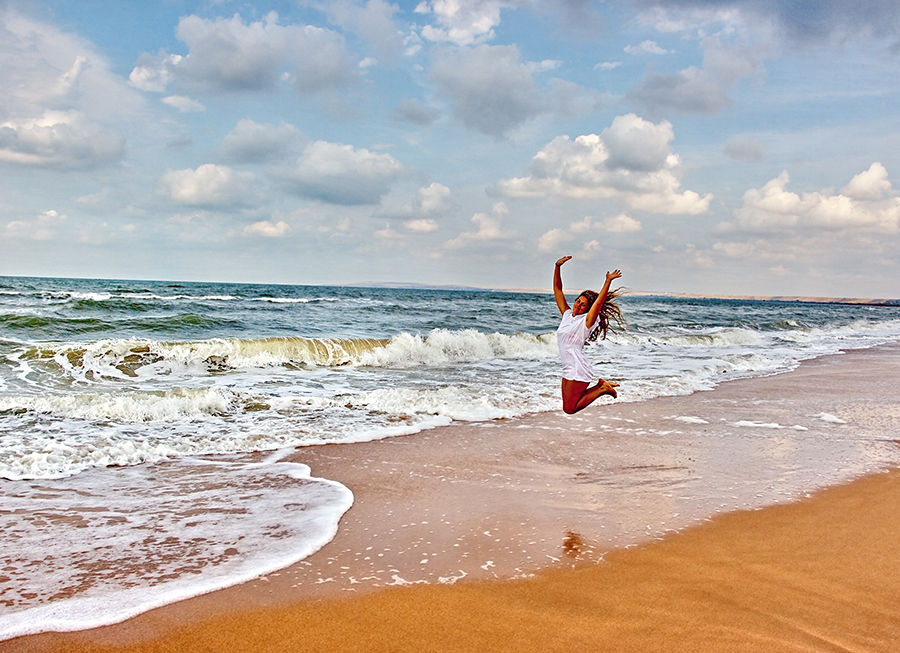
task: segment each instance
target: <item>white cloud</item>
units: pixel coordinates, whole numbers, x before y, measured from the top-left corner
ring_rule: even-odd
[[[219,156],[223,162],[256,163],[277,160],[306,144],[306,138],[295,126],[283,122],[278,125],[267,123],[262,124],[249,119],[241,119],[225,138],[219,150]]]
[[[561,244],[571,241],[572,237],[571,233],[564,229],[559,228],[555,228],[548,231],[541,236],[538,241],[538,249],[543,252],[555,252],[559,249]]]
[[[383,195],[388,193],[393,182],[408,175],[409,171],[397,160],[390,155],[375,153],[363,148],[357,149],[349,145],[317,141],[310,144],[295,162],[272,169],[271,174],[282,181],[290,192],[300,196],[335,204],[346,205],[377,204]]]
[[[347,0],[338,0],[326,3],[325,8],[331,17],[333,22],[354,32],[368,44],[380,58],[392,63],[396,59],[404,44],[404,37],[394,20],[394,15],[399,9],[397,5],[378,0],[368,0],[361,4]]]
[[[569,118],[599,105],[599,95],[573,83],[560,80],[551,80],[551,87],[547,94],[543,94],[534,79],[529,65],[522,62],[519,48],[513,45],[503,46],[481,45],[457,50],[444,49],[438,52],[429,77],[437,86],[438,95],[449,100],[453,116],[468,127],[489,135],[500,136],[543,113],[556,112]]]
[[[607,231],[613,233],[628,233],[640,231],[642,227],[640,222],[631,217],[623,213],[613,217],[609,218],[603,221],[602,228]]]
[[[30,19],[5,7],[0,13],[0,101],[0,162],[16,165],[57,168],[90,168],[119,162],[125,153],[125,139],[114,124],[129,118],[140,106],[141,98],[111,72],[105,58],[96,52],[91,44],[77,36],[63,32],[53,26]]]
[[[239,15],[211,20],[192,15],[181,18],[176,31],[177,38],[188,46],[189,52],[184,56],[161,52],[156,56],[142,54],[130,75],[131,84],[143,90],[161,92],[175,80],[198,90],[258,90],[273,88],[280,79],[290,79],[301,92],[313,93],[345,84],[352,78],[357,66],[355,59],[347,51],[342,36],[331,30],[312,26],[278,25],[278,15],[273,11],[262,21],[245,23]]]
[[[428,233],[436,231],[439,227],[436,221],[432,219],[416,219],[414,220],[409,220],[404,222],[404,225],[408,230],[419,233]]]
[[[618,61],[612,62],[606,61],[608,62],[601,62],[595,65],[594,68],[596,70],[612,70],[620,66],[624,62]]]
[[[56,228],[62,225],[67,220],[67,216],[60,214],[55,210],[51,209],[41,213],[31,220],[18,220],[7,223],[6,231],[9,236],[39,241],[52,240],[57,234]]]
[[[73,110],[65,111],[46,110],[40,117],[18,121],[9,120],[0,124],[0,161],[38,167],[80,168],[97,166],[117,162],[124,154],[125,140],[122,135],[90,121],[81,113]]]
[[[463,232],[457,237],[445,243],[446,247],[453,249],[463,248],[473,244],[482,244],[489,242],[506,239],[510,237],[502,228],[502,221],[510,214],[504,202],[498,202],[493,205],[490,213],[475,213],[470,221],[477,226],[477,231]]]
[[[650,2],[648,7],[637,16],[640,22],[663,33],[709,33],[718,25],[722,31],[732,32],[741,29],[747,21],[743,12],[733,4],[724,4],[701,7],[692,0],[668,0],[665,4],[657,2]]]
[[[270,221],[259,221],[245,227],[243,231],[243,235],[248,236],[260,236],[272,238],[283,238],[289,236],[292,231],[291,227],[283,221],[279,221],[275,224]]]
[[[599,134],[582,135],[571,141],[568,136],[558,136],[533,157],[528,169],[528,176],[504,180],[497,184],[497,191],[510,197],[541,197],[560,196],[582,199],[620,197],[631,208],[656,213],[679,214],[699,214],[707,211],[712,195],[701,197],[694,191],[679,192],[681,170],[679,157],[671,152],[668,144],[674,137],[672,125],[666,121],[656,124],[644,120],[634,114],[616,116],[610,127]]]
[[[887,178],[887,172],[880,163],[876,162],[865,172],[854,177],[842,193],[836,195],[829,189],[799,195],[785,189],[790,179],[786,171],[760,188],[748,190],[743,197],[743,206],[735,211],[737,227],[744,231],[757,232],[773,232],[802,229],[871,231],[885,233],[897,233],[900,229],[900,200],[892,190]]]
[[[448,99],[454,116],[467,126],[487,134],[498,136],[540,114],[544,107],[541,93],[528,68],[521,60],[517,46],[480,46],[455,51],[444,51],[432,68],[429,78],[437,84],[439,94]]]
[[[874,162],[868,170],[855,176],[847,186],[842,190],[842,194],[856,200],[877,200],[882,198],[891,191],[891,184],[888,178],[888,172],[880,162]]]
[[[211,164],[203,164],[196,169],[170,170],[164,173],[160,182],[160,193],[178,204],[203,207],[228,208],[252,203],[257,197],[254,189],[256,178],[252,173],[236,171],[226,166]]]
[[[583,247],[592,250],[593,244],[598,241],[586,241],[588,233],[592,230],[600,230],[612,233],[626,233],[640,231],[641,226],[640,222],[623,213],[598,222],[588,215],[580,221],[570,223],[567,228],[555,228],[548,231],[541,236],[538,241],[538,250],[545,252],[557,252],[563,244],[578,240],[585,241]]]
[[[391,203],[389,198],[380,208],[377,213],[380,217],[384,217],[402,220],[404,225],[408,230],[420,233],[425,233],[436,231],[439,225],[434,218],[439,218],[450,212],[454,205],[451,189],[435,181],[428,186],[419,188],[416,192],[415,197],[411,202],[400,204]]]
[[[203,104],[187,96],[179,95],[174,95],[162,98],[162,102],[184,113],[195,112],[203,112],[206,108]]]
[[[183,57],[179,55],[168,55],[162,52],[155,57],[147,53],[141,54],[129,76],[129,83],[140,90],[150,92],[164,92],[170,81],[175,78],[177,69]]]
[[[675,32],[703,28],[715,23],[724,23],[727,29],[751,23],[758,25],[772,23],[792,42],[807,45],[835,37],[839,43],[851,38],[864,38],[869,45],[874,38],[887,37],[890,47],[896,48],[900,31],[900,7],[895,2],[875,0],[862,0],[858,2],[785,2],[781,0],[744,0],[734,3],[699,3],[694,0],[666,0],[666,3],[650,2],[650,8],[642,14],[643,21],[662,31]]]
[[[636,46],[630,45],[625,47],[624,51],[629,54],[636,55],[656,55],[667,54],[669,51],[659,46],[655,41],[650,40],[646,40]]]
[[[427,187],[421,188],[417,191],[418,208],[420,215],[433,215],[446,213],[452,206],[450,188],[436,182],[431,184]]]
[[[762,74],[764,70],[763,63],[765,58],[774,54],[774,46],[763,39],[755,43],[731,42],[727,43],[716,37],[708,37],[702,41],[704,56],[702,67],[691,66],[674,74],[652,73],[638,86],[627,94],[628,98],[643,105],[653,114],[661,114],[670,109],[690,113],[716,113],[733,104],[728,92],[741,78]]]
[[[434,14],[438,25],[426,25],[421,31],[422,37],[430,41],[443,42],[450,42],[463,46],[484,42],[494,37],[494,29],[500,22],[500,13],[502,8],[510,6],[510,2],[494,0],[433,0],[420,2],[415,11],[420,14]]]
[[[526,64],[530,72],[535,73],[539,73],[544,72],[558,68],[562,65],[562,61],[556,60],[551,60],[543,60],[539,62],[530,62]]]

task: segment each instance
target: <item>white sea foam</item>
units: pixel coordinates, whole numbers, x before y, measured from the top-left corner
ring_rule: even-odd
[[[252,298],[252,301],[264,302],[277,304],[281,303],[286,304],[301,304],[321,302],[337,302],[342,301],[338,298],[332,297],[302,298],[280,297],[259,297],[257,298]]]
[[[452,331],[444,329],[434,329],[426,337],[404,333],[393,338],[382,347],[370,349],[361,353],[357,362],[362,365],[381,367],[406,366],[437,366],[449,363],[457,363],[504,358],[517,358],[538,359],[555,357],[558,352],[554,335],[534,336],[527,334],[506,335],[497,333],[487,334],[474,330]]]
[[[838,417],[828,413],[823,412],[815,415],[814,417],[821,420],[829,423],[838,424],[846,424],[846,421],[841,419]]]
[[[509,417],[555,409],[559,400],[553,395],[533,393],[530,401],[521,401],[522,389],[448,386],[434,389],[377,388],[371,391],[320,395],[297,393],[274,397],[261,397],[217,387],[150,392],[129,391],[43,396],[0,397],[0,411],[17,414],[19,420],[0,432],[0,479],[57,478],[72,475],[93,467],[124,466],[194,455],[256,451],[333,442],[356,442],[410,434],[448,424],[453,420],[476,421]],[[25,441],[18,434],[40,423],[57,423],[66,430],[61,438],[57,429],[35,432]]]
[[[708,424],[709,422],[702,418],[695,416],[676,416],[669,418],[677,421],[689,424],[702,425]]]
[[[797,425],[787,426],[772,422],[761,422],[753,420],[740,420],[732,424],[737,427],[748,428],[756,428],[780,430],[785,429],[804,431],[808,430],[808,428],[801,425]]]
[[[0,591],[0,640],[43,631],[84,629],[121,621],[146,610],[249,580],[305,558],[333,538],[340,518],[353,502],[351,491],[336,482],[311,477],[307,465],[269,461],[258,463],[183,459],[175,463],[94,472],[61,482],[7,483],[0,521],[4,535],[4,574],[8,579]]]

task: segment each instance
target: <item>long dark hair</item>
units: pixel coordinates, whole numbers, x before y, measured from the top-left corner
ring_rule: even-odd
[[[615,300],[626,293],[625,288],[616,288],[618,289],[608,291],[605,302],[599,311],[597,325],[592,331],[587,341],[595,341],[599,335],[601,340],[606,339],[608,331],[616,332],[624,329],[626,325],[625,320],[620,308]],[[588,311],[597,300],[599,296],[596,292],[589,290],[585,290],[579,296],[583,296],[589,301]]]

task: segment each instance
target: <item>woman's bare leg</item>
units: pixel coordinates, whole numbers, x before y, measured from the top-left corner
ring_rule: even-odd
[[[600,379],[596,385],[589,388],[589,383],[566,379],[562,379],[562,387],[563,409],[568,414],[573,414],[588,406],[599,397],[607,394],[615,398],[617,394],[615,388],[618,384]]]

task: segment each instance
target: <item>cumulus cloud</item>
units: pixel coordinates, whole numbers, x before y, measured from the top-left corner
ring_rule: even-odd
[[[583,238],[586,233],[594,226],[591,216],[587,216],[580,221],[573,222],[566,228],[554,228],[544,233],[538,240],[538,250],[545,252],[554,252],[558,250],[561,245],[572,241],[577,237]]]
[[[46,110],[40,117],[18,121],[9,120],[0,124],[0,161],[31,166],[60,168],[91,167],[112,163],[121,159],[124,153],[125,139],[120,133],[106,129],[90,121],[81,113],[73,110],[65,111]]]
[[[842,194],[854,200],[880,200],[891,192],[892,187],[888,177],[888,172],[880,162],[874,162],[868,170],[855,176],[847,186],[842,190]]]
[[[634,4],[655,15],[659,23],[665,21],[671,24],[696,23],[701,16],[708,21],[714,17],[721,19],[723,14],[742,14],[758,22],[774,21],[784,35],[791,41],[797,43],[820,43],[830,39],[841,41],[852,38],[888,38],[896,48],[900,31],[900,5],[889,0],[860,0],[851,3],[840,0],[803,0],[792,2],[781,0],[733,0],[715,4],[700,0],[631,0]]]
[[[179,95],[174,95],[162,98],[162,102],[178,110],[183,113],[196,112],[201,112],[205,111],[205,106],[201,103],[187,96]]]
[[[435,181],[428,186],[419,188],[413,201],[399,206],[384,206],[377,213],[381,216],[399,219],[404,221],[403,223],[407,230],[418,233],[429,233],[437,230],[439,225],[435,218],[439,218],[450,212],[454,205],[451,189]]]
[[[247,23],[237,14],[231,18],[210,20],[193,15],[182,17],[176,30],[176,37],[188,46],[188,55],[168,54],[162,51],[156,56],[145,53],[140,56],[130,75],[130,83],[141,90],[161,92],[173,81],[198,90],[217,91],[261,90],[273,88],[280,79],[292,80],[299,92],[314,93],[345,84],[352,78],[357,63],[347,50],[341,35],[331,30],[310,26],[278,25],[278,15],[272,11],[264,20]]]
[[[387,154],[378,154],[363,148],[358,149],[349,145],[317,141],[308,145],[301,156],[294,162],[271,169],[270,173],[282,182],[288,191],[302,197],[340,205],[378,204],[383,195],[387,194],[394,182],[407,176],[409,172],[399,161]]]
[[[397,5],[378,0],[368,0],[361,5],[349,0],[340,0],[327,3],[325,7],[334,23],[352,31],[370,46],[381,60],[393,63],[404,46],[404,36],[394,21],[394,14],[399,10]]]
[[[498,136],[536,116],[544,109],[541,93],[528,68],[521,60],[520,53],[516,46],[482,46],[444,52],[432,68],[429,78],[437,84],[439,94],[449,100],[453,115],[467,126],[487,134]]]
[[[650,40],[646,40],[638,45],[630,45],[625,47],[624,50],[626,53],[638,56],[641,55],[656,55],[667,54],[669,51],[659,46],[655,41]]]
[[[656,213],[679,214],[698,214],[707,211],[712,195],[701,197],[694,191],[679,192],[681,168],[679,157],[670,151],[669,143],[674,137],[672,125],[666,121],[655,124],[632,114],[616,116],[610,127],[599,134],[582,135],[573,140],[566,136],[558,136],[533,157],[525,177],[503,180],[497,184],[497,191],[509,197],[543,197],[558,196],[582,199],[603,198],[621,198],[630,208]]]
[[[646,107],[652,114],[657,115],[673,110],[689,113],[716,113],[734,103],[727,94],[741,78],[763,73],[764,57],[772,55],[772,50],[763,44],[725,43],[718,38],[710,37],[703,41],[704,56],[702,68],[692,66],[673,74],[650,73],[640,85],[628,93],[628,98]]]
[[[742,231],[757,232],[777,232],[803,229],[840,231],[845,230],[896,233],[900,230],[900,199],[892,189],[885,168],[876,161],[868,170],[854,177],[841,193],[836,194],[830,189],[799,194],[788,191],[786,187],[790,180],[787,171],[758,189],[748,190],[743,197],[743,206],[735,211],[736,227]]]
[[[535,73],[539,73],[544,72],[558,68],[562,65],[562,61],[556,60],[551,60],[543,60],[539,62],[530,62],[526,65],[530,72]]]
[[[404,225],[408,230],[419,233],[429,233],[435,231],[439,228],[438,223],[432,219],[416,219],[412,220],[404,221]]]
[[[500,136],[543,113],[556,112],[569,116],[595,108],[599,103],[599,95],[570,82],[552,79],[550,91],[543,94],[534,79],[529,65],[523,62],[518,48],[514,45],[504,46],[480,45],[456,50],[443,49],[438,54],[428,77],[436,84],[438,94],[449,101],[453,116],[468,127],[489,135]]]
[[[622,213],[616,216],[608,218],[601,223],[603,230],[613,233],[628,233],[640,231],[642,228],[641,223],[625,213]]]
[[[554,228],[544,233],[538,240],[538,250],[546,252],[557,252],[562,245],[574,241],[582,241],[586,251],[592,251],[597,240],[588,241],[588,232],[599,230],[614,233],[625,233],[641,231],[641,223],[623,212],[616,216],[607,218],[599,222],[588,216],[579,221],[570,223],[567,228]]]
[[[219,156],[222,161],[228,163],[256,163],[272,161],[280,159],[306,144],[306,137],[293,125],[283,122],[278,125],[267,123],[262,124],[249,119],[241,119],[225,138],[219,150]]]
[[[125,139],[114,124],[131,116],[140,106],[141,99],[111,72],[106,61],[87,41],[46,24],[32,20],[8,8],[0,12],[0,96],[3,102],[0,111],[0,162],[16,165],[57,168],[90,168],[119,162],[125,153]]]
[[[422,215],[437,215],[445,213],[452,208],[451,195],[451,191],[447,186],[434,182],[427,187],[421,188],[417,191],[418,207],[418,212]]]
[[[59,213],[55,210],[51,209],[41,213],[31,220],[18,220],[7,223],[6,228],[6,232],[10,236],[40,241],[53,239],[57,234],[57,227],[61,226],[67,219],[67,216]]]
[[[476,225],[477,230],[460,233],[457,237],[445,243],[446,248],[457,249],[473,245],[477,245],[499,240],[507,239],[511,236],[502,229],[502,221],[510,214],[504,202],[498,202],[493,205],[491,213],[475,213],[471,219],[472,223]]]
[[[169,170],[162,176],[159,187],[160,193],[174,202],[182,205],[226,209],[252,203],[257,197],[255,190],[256,177],[252,173],[236,171],[226,166],[211,164],[204,164],[195,169]]]
[[[764,145],[757,141],[739,137],[734,137],[729,140],[724,147],[723,153],[733,160],[750,163],[756,163],[762,161],[766,158],[766,149]]]
[[[243,231],[243,235],[248,236],[259,236],[271,238],[283,238],[289,236],[292,231],[291,227],[284,221],[279,221],[276,223],[269,221],[259,221],[245,227]]]
[[[499,26],[501,9],[512,4],[501,0],[425,0],[416,7],[416,13],[435,16],[436,25],[425,25],[421,31],[421,36],[428,40],[438,42],[449,42],[463,46],[484,42],[494,37],[494,27]]]

